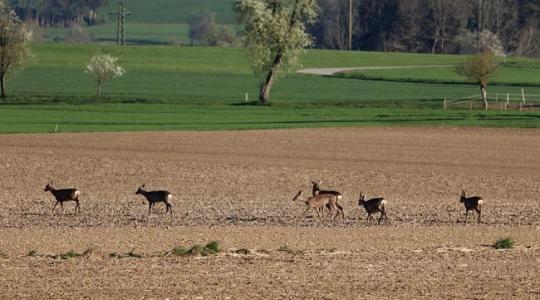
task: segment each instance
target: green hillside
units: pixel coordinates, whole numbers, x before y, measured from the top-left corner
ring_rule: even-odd
[[[245,99],[247,93],[250,101],[256,100],[259,79],[252,73],[244,49],[158,46],[113,46],[44,44],[33,47],[35,59],[24,69],[7,78],[8,97],[0,105],[0,132],[49,132],[55,129],[57,124],[60,131],[176,130],[238,129],[383,125],[423,125],[540,127],[540,114],[534,109],[521,112],[516,110],[500,111],[468,110],[468,105],[442,111],[442,98],[452,99],[479,94],[477,85],[438,83],[396,82],[389,73],[390,80],[366,80],[306,75],[291,73],[277,81],[271,93],[272,107],[251,106]],[[421,66],[454,64],[463,60],[462,56],[389,53],[349,52],[310,50],[301,58],[305,67],[396,66]],[[125,76],[107,83],[104,87],[102,97],[98,102],[95,97],[96,85],[84,69],[91,56],[97,53],[109,53],[120,58],[120,64],[128,71]],[[539,82],[538,60],[509,59],[497,78],[504,82],[513,81],[512,87],[502,84],[490,86],[489,93],[521,93],[521,88],[514,79],[516,71],[529,73],[526,83]],[[540,103],[540,87],[526,87],[527,94],[537,95],[536,104]],[[429,76],[445,78],[446,73],[436,72]],[[396,75],[403,76],[412,70],[400,69]]]
[[[127,18],[132,22],[145,23],[186,23],[193,12],[200,12],[211,11],[216,13],[216,21],[221,24],[233,24],[235,21],[232,9],[232,0],[123,0],[124,5],[133,14]],[[109,4],[99,10],[99,15],[106,15],[110,12],[115,12],[118,1],[109,1]],[[109,20],[114,22],[114,17],[110,15]]]

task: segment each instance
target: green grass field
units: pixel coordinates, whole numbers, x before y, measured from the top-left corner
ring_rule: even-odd
[[[349,78],[353,78],[404,82],[427,83],[468,83],[467,79],[457,74],[453,66],[446,67],[405,69],[383,70],[359,70],[344,72],[338,76]],[[502,64],[503,67],[495,74],[491,80],[491,85],[510,85],[523,86],[540,87],[540,78],[539,74],[540,66],[540,62],[536,60],[526,59],[521,59]]]
[[[479,89],[474,85],[459,84],[423,83],[349,79],[295,74],[291,73],[277,82],[271,93],[272,107],[244,105],[246,91],[251,101],[256,99],[258,80],[253,74],[244,51],[240,49],[190,47],[69,45],[46,44],[34,46],[35,60],[24,69],[9,77],[7,82],[9,96],[0,107],[0,132],[51,132],[58,123],[60,131],[156,130],[195,129],[199,130],[341,126],[388,125],[394,124],[540,127],[539,112],[441,110],[443,97],[454,98],[477,94]],[[452,64],[463,60],[460,56],[323,51],[311,50],[303,58],[304,67],[339,67],[377,65],[419,65]],[[97,103],[94,96],[96,87],[91,77],[83,70],[92,55],[97,53],[109,53],[120,58],[120,64],[128,71],[124,77],[112,81],[104,87],[102,99]],[[519,93],[521,88],[517,86],[497,85],[490,87],[490,93]],[[527,87],[527,93],[540,95],[540,87]],[[539,72],[532,68],[531,79]],[[505,74],[507,66],[500,71]],[[519,58],[515,63],[523,64]]]
[[[211,11],[216,13],[216,21],[221,24],[233,24],[235,20],[232,10],[232,0],[139,0],[123,0],[124,5],[132,14],[127,18],[136,23],[186,23],[192,13]],[[109,1],[107,5],[98,10],[98,15],[106,15],[111,12],[115,12],[117,8],[117,1]],[[114,16],[109,16],[110,21],[114,21]]]

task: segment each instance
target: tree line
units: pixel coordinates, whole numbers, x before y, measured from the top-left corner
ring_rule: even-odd
[[[319,21],[308,29],[315,38],[315,44],[317,48],[349,49],[349,20],[352,20],[352,34],[351,45],[353,50],[396,51],[431,53],[475,53],[474,45],[482,42],[482,37],[495,40],[505,53],[528,56],[540,56],[540,0],[409,0],[405,1],[393,0],[318,0],[319,12]],[[352,18],[348,17],[352,12]]]
[[[85,21],[89,26],[96,22],[97,15],[96,10],[103,5],[107,4],[108,0],[9,0],[9,4],[15,11],[20,18],[27,21],[31,20],[35,22],[40,26],[66,26],[75,23],[79,24]]]

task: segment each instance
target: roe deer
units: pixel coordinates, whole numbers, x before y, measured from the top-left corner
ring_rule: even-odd
[[[316,209],[320,221],[323,222],[324,214],[324,207],[329,205],[331,201],[335,201],[337,196],[330,194],[321,194],[310,197],[306,199],[302,196],[302,191],[299,191],[295,196],[292,201],[296,201],[298,200],[306,203],[307,207],[308,206],[302,215],[303,218],[307,212],[312,209]],[[333,209],[330,206],[329,209]],[[322,212],[322,217],[321,215]]]
[[[46,186],[44,190],[45,192],[49,191],[55,196],[56,202],[52,210],[53,214],[56,207],[60,202],[63,213],[64,211],[63,202],[72,201],[76,202],[75,213],[80,212],[80,206],[78,198],[81,192],[74,188],[64,189],[56,189],[52,187],[53,181],[51,180]]]
[[[166,213],[170,211],[171,216],[172,214],[172,206],[170,203],[171,197],[172,199],[172,194],[170,193],[171,192],[159,190],[161,191],[148,191],[144,190],[145,184],[142,185],[142,186],[138,188],[135,194],[140,194],[144,196],[148,202],[149,204],[149,209],[148,214],[151,214],[151,211],[155,203],[162,202],[164,202],[166,206]]]
[[[466,193],[463,189],[462,192],[460,199],[460,202],[464,204],[466,210],[466,214],[465,223],[467,223],[468,215],[468,211],[471,210],[475,210],[478,214],[478,216],[477,223],[481,223],[481,210],[483,202],[483,200],[481,197],[477,196],[466,197]]]
[[[332,202],[328,203],[326,206],[329,210],[329,212],[334,211],[335,211],[334,221],[341,213],[341,216],[343,221],[345,217],[344,214],[343,206],[339,205],[338,201],[343,199],[343,198],[342,194],[336,191],[330,190],[320,190],[319,184],[322,182],[318,181],[311,180],[312,184],[313,184],[312,191],[313,196],[315,196],[321,194],[330,194],[334,196],[336,196],[335,197]]]
[[[373,218],[372,214],[377,212],[381,213],[380,217],[377,222],[378,226],[379,225],[384,215],[386,221],[388,219],[386,213],[386,201],[385,199],[381,197],[377,198],[373,198],[366,201],[365,199],[366,195],[362,193],[360,193],[360,197],[358,201],[359,206],[364,208],[368,214],[366,221],[367,220],[368,221]]]

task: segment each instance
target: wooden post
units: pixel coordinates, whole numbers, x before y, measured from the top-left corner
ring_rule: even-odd
[[[248,102],[249,100],[248,92],[246,92],[245,95],[245,102]]]
[[[519,109],[519,111],[522,111],[523,109],[523,103],[520,102]]]
[[[525,104],[526,102],[525,95],[523,87],[521,90],[522,94],[522,103]]]
[[[510,102],[510,98],[508,92],[507,94],[507,101],[506,101],[508,105]]]
[[[473,108],[473,104],[472,99],[470,102],[469,100],[470,106],[470,110],[474,109]]]
[[[447,108],[447,98],[445,98],[443,102],[443,109],[446,110]]]

